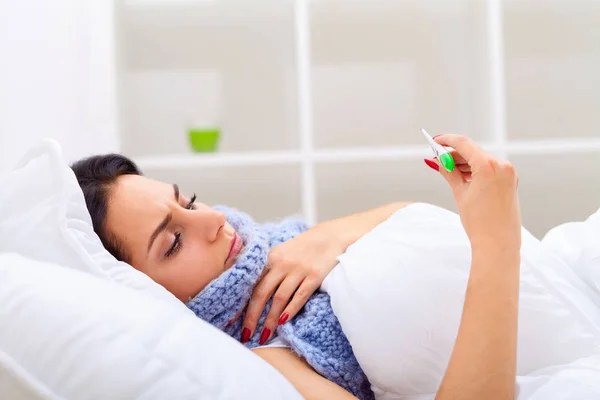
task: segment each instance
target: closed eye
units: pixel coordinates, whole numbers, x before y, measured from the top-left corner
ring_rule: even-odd
[[[181,247],[181,233],[176,233],[172,244],[165,254],[165,258],[167,258],[171,256],[177,252]]]
[[[186,205],[186,209],[191,210],[195,210],[196,208],[195,204],[194,204],[196,200],[196,194],[193,194],[193,195],[190,200],[187,206]]]

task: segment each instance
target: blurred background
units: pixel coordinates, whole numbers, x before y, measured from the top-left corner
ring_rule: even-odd
[[[301,213],[313,223],[397,201],[422,201],[456,209],[446,183],[422,162],[432,154],[419,130],[424,127],[432,134],[447,132],[467,134],[496,154],[511,160],[519,172],[524,225],[539,237],[558,223],[585,218],[600,206],[600,0],[53,0],[0,0],[0,173],[11,168],[28,148],[45,136],[58,139],[69,162],[92,153],[120,152],[133,158],[148,176],[178,184],[189,195],[194,191],[202,202],[240,207],[261,221]]]

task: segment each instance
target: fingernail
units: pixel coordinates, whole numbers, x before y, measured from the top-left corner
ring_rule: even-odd
[[[427,165],[428,166],[432,169],[436,171],[439,171],[439,166],[434,162],[433,161],[428,159],[424,159],[424,161]]]
[[[434,139],[438,137],[442,135],[440,134],[433,136],[433,140]]]
[[[288,320],[289,316],[289,314],[287,313],[283,313],[280,318],[278,324],[278,325],[282,325]]]
[[[262,345],[267,341],[271,333],[271,330],[267,328],[264,328],[259,341],[259,344]]]
[[[249,329],[248,328],[244,328],[242,332],[241,341],[241,343],[246,343],[250,339],[251,333]]]

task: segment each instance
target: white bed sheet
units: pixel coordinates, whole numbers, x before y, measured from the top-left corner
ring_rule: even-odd
[[[340,263],[324,281],[322,288],[331,295],[332,305],[361,365],[371,382],[378,399],[399,399],[412,400],[433,399],[446,369],[458,329],[470,267],[470,246],[458,215],[427,204],[413,204],[401,210],[353,245],[339,259]],[[600,399],[600,309],[592,285],[583,279],[586,275],[579,272],[594,266],[571,268],[563,249],[548,250],[549,243],[541,242],[523,229],[519,326],[517,400],[531,400]],[[594,239],[589,231],[587,245],[600,244],[600,234]],[[550,246],[561,246],[562,241],[558,240]]]

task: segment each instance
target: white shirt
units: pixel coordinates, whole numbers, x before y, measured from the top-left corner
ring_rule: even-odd
[[[278,336],[274,336],[273,338],[263,345],[256,348],[267,348],[276,347],[285,348],[289,348],[290,346],[285,340]]]

